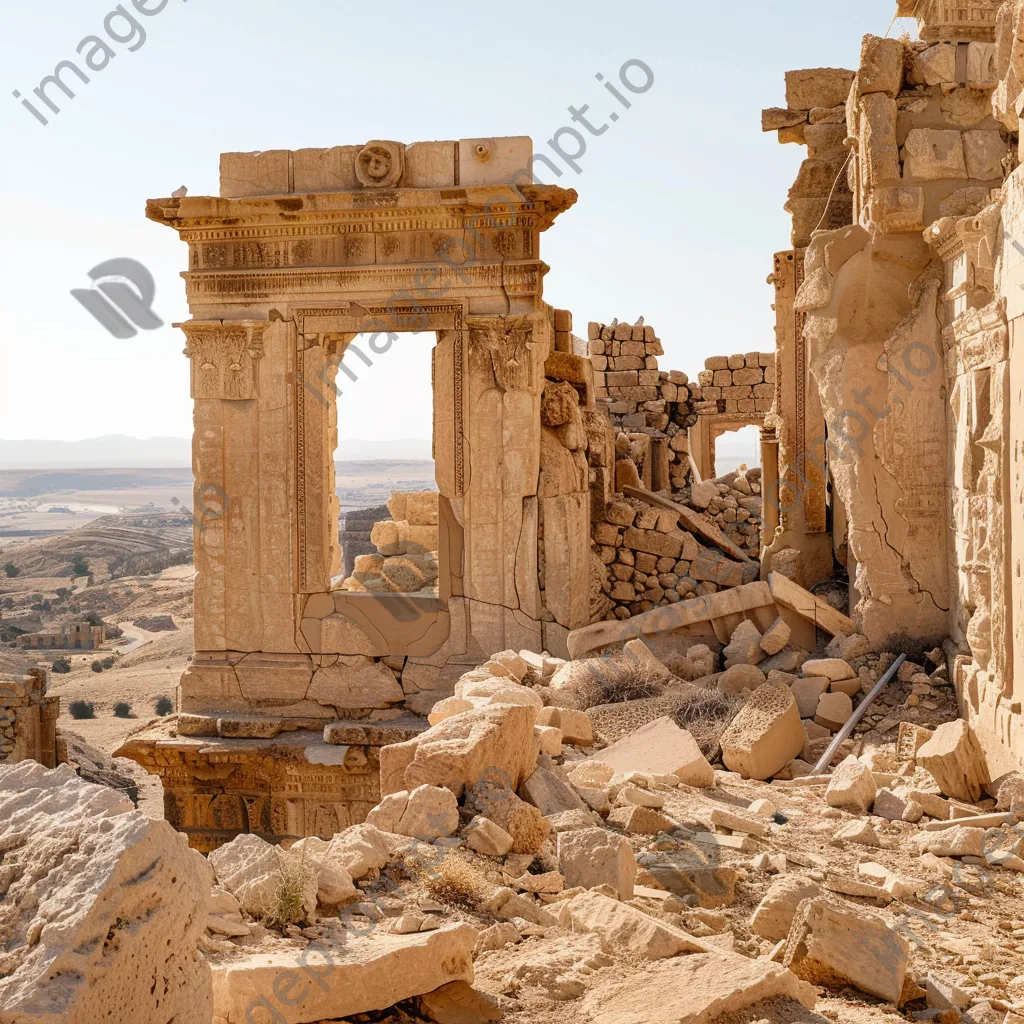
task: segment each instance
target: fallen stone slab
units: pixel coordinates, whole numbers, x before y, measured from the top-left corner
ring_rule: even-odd
[[[944,795],[969,803],[975,803],[979,800],[984,787],[988,782],[983,751],[968,723],[962,719],[940,725],[929,739],[916,752],[916,763],[930,772]]]
[[[659,811],[651,808],[633,805],[620,807],[611,810],[607,817],[609,823],[631,834],[638,835],[656,835],[662,832],[668,832],[678,827],[677,823]]]
[[[519,792],[520,797],[535,807],[545,816],[569,810],[585,809],[585,803],[572,787],[555,773],[543,768],[538,768],[521,786]]]
[[[551,726],[559,729],[562,734],[563,743],[584,747],[591,746],[594,740],[592,723],[585,711],[552,706],[542,708],[538,715],[537,724],[541,726]]]
[[[848,636],[856,632],[856,624],[847,616],[841,613],[825,600],[809,592],[798,584],[779,573],[770,573],[767,580],[772,598],[779,606],[794,611],[816,627],[824,630],[834,636],[839,635]]]
[[[574,931],[597,933],[607,951],[639,956],[645,959],[654,960],[674,956],[681,952],[717,952],[716,948],[692,936],[680,929],[656,919],[636,908],[596,892],[588,892],[577,895],[567,902],[566,907]]]
[[[736,621],[749,616],[764,623],[766,627],[778,616],[778,610],[767,583],[762,580],[707,595],[654,608],[625,620],[603,621],[571,631],[566,641],[571,658],[578,659],[595,650],[642,636],[673,632],[684,627],[705,623],[714,624],[717,620]]]
[[[956,826],[939,832],[923,831],[916,837],[922,853],[930,853],[939,857],[984,857],[984,849],[985,835],[983,830],[961,826]]]
[[[774,880],[751,917],[750,928],[754,934],[774,942],[785,938],[788,934],[799,905],[806,899],[817,897],[821,892],[820,885],[800,875],[786,875]]]
[[[689,849],[682,846],[679,850],[641,854],[638,862],[645,884],[652,883],[681,898],[696,896],[701,908],[714,909],[731,905],[735,899],[735,888],[738,874],[735,868],[721,863],[715,847],[703,849],[697,846]]]
[[[208,864],[167,822],[142,815],[122,793],[83,781],[66,764],[50,771],[32,760],[0,768],[0,956],[0,1019],[7,1024],[54,1024],[136,1021],[140,1024],[209,1024],[213,1010],[210,967],[195,951],[205,928],[213,874]]]
[[[449,983],[434,991],[419,998],[418,1005],[423,1016],[437,1024],[482,1024],[503,1020],[504,1014],[496,998],[486,993],[475,990],[465,982],[457,981]]]
[[[752,960],[735,953],[720,951],[661,960],[638,972],[616,977],[591,989],[581,1000],[582,1017],[592,1024],[708,1024],[722,1016],[769,999],[789,999],[811,1010],[816,1002],[815,989],[778,964],[762,959]]]
[[[870,768],[858,760],[850,758],[839,765],[831,776],[825,795],[827,804],[833,807],[849,809],[864,815],[872,807],[878,787],[876,780]]]
[[[827,692],[820,696],[814,718],[815,723],[834,732],[840,730],[853,714],[853,706],[851,697],[843,692]]]
[[[788,937],[784,964],[799,977],[815,985],[841,987],[848,984],[893,1004],[900,1003],[909,957],[909,943],[881,917],[860,910],[833,898],[824,896],[804,901],[799,907]]]
[[[213,1015],[225,1024],[246,1024],[263,1019],[282,1024],[304,1024],[386,1009],[403,1000],[430,993],[454,981],[473,982],[472,950],[479,932],[467,924],[446,925],[437,930],[406,935],[385,934],[381,929],[366,938],[355,938],[343,945],[316,943],[301,951],[255,951],[249,956],[213,966]]]
[[[589,758],[581,764],[596,762],[609,766],[616,773],[626,773],[632,771],[676,776],[683,784],[707,789],[715,784],[713,769],[688,731],[679,727],[673,719],[665,716],[639,729]]]
[[[856,678],[856,674],[853,669],[846,661],[836,658],[826,658],[822,659],[810,659],[803,664],[802,671],[805,676],[821,677],[833,682]]]

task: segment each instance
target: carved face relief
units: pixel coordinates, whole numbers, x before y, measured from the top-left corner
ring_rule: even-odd
[[[514,317],[496,317],[478,321],[471,325],[471,342],[488,353],[498,389],[503,392],[529,390],[531,382],[530,351],[532,347],[533,326],[529,316]]]
[[[357,178],[364,187],[373,188],[393,186],[397,184],[403,172],[403,153],[401,144],[383,141],[374,141],[367,144],[358,155],[355,162],[355,170]]]

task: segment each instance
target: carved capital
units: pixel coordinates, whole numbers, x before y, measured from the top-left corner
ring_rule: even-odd
[[[504,317],[500,316],[472,318],[468,319],[471,354],[483,356],[489,360],[498,390],[505,392],[531,390],[533,376],[534,324],[529,313],[520,316]]]
[[[263,336],[270,323],[262,321],[219,321],[191,321],[177,325],[186,333],[187,343],[183,353],[191,359],[191,396],[195,399],[252,400],[258,396],[258,363],[263,354]]]

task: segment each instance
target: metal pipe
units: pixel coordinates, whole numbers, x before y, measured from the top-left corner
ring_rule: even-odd
[[[811,774],[815,776],[821,774],[829,765],[839,747],[849,736],[877,697],[888,684],[897,672],[900,667],[907,659],[906,654],[900,654],[833,739],[829,746],[816,764]]]

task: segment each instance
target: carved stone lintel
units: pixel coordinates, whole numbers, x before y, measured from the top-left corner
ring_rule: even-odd
[[[253,400],[258,396],[258,363],[263,354],[263,335],[269,324],[263,321],[218,321],[191,321],[177,325],[186,332],[187,343],[183,353],[191,359],[191,394],[193,399]]]
[[[491,363],[497,388],[502,392],[529,390],[532,382],[533,325],[531,317],[527,314],[513,317],[489,317],[473,318],[468,321],[471,349],[479,353],[486,353]]]

